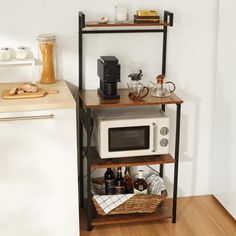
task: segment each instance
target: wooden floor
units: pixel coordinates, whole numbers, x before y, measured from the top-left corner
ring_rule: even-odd
[[[190,236],[194,235],[205,236],[221,236],[225,235],[230,236],[236,236],[236,222],[212,195],[207,196],[191,197],[179,198],[178,200],[177,223],[172,225],[171,220],[167,220],[159,222],[141,223],[134,223],[114,225],[95,226],[90,232],[86,231],[86,217],[83,212],[81,216],[81,236],[166,236]]]

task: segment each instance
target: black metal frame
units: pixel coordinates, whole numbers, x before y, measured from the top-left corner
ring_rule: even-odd
[[[93,121],[91,115],[91,109],[85,107],[81,99],[79,97],[79,107],[77,108],[77,112],[79,119],[77,119],[77,128],[79,150],[78,153],[79,173],[80,191],[79,197],[80,207],[84,207],[84,200],[83,169],[84,171],[83,164],[84,156],[87,156],[87,200],[87,230],[92,230],[92,197],[90,189],[91,189],[91,161],[92,157],[91,146],[91,138],[93,125]],[[85,14],[79,11],[79,79],[79,91],[83,90],[83,34],[95,34],[118,33],[163,33],[162,65],[162,74],[166,74],[166,64],[167,42],[167,32],[168,26],[173,26],[173,13],[168,11],[164,11],[164,25],[162,29],[129,29],[125,30],[121,29],[117,30],[112,29],[98,30],[85,30]],[[173,196],[172,219],[172,223],[176,223],[177,197],[178,175],[179,153],[180,127],[181,104],[177,104],[176,117],[176,126],[175,149],[175,158],[174,177]],[[84,154],[83,139],[83,127],[85,128],[87,135],[87,143],[86,154]],[[162,163],[160,166],[160,174],[163,178],[164,167]],[[165,112],[166,107],[163,103],[162,110]]]

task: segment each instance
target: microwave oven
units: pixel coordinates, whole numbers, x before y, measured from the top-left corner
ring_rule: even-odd
[[[95,110],[93,114],[93,142],[99,154],[102,159],[109,158],[116,158],[136,156],[155,155],[167,154],[169,151],[169,118],[158,108],[132,108],[127,108],[105,109]]]

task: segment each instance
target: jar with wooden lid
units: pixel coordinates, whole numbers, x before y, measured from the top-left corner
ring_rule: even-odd
[[[39,49],[43,64],[42,69],[40,83],[45,84],[50,84],[55,83],[56,80],[55,75],[55,45],[56,47],[55,40],[56,39],[55,35],[47,34],[41,34],[43,35],[39,35],[37,39],[39,43]]]

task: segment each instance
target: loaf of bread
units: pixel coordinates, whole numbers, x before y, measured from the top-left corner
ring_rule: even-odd
[[[37,84],[33,83],[25,83],[17,87],[12,89],[9,91],[9,95],[23,94],[26,93],[35,93],[39,91],[39,88]]]

